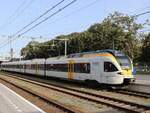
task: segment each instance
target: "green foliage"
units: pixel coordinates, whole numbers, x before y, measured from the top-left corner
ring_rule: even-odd
[[[150,32],[145,38],[143,41],[142,52],[140,61],[141,60],[143,62],[150,62]]]
[[[142,29],[144,25],[145,24],[137,24],[136,22],[136,18],[135,18],[116,12],[113,14],[111,14],[100,23],[97,23],[91,26],[90,28],[83,32],[79,33],[72,33],[68,35],[61,35],[56,37],[55,39],[69,39],[67,43],[68,46],[67,51],[68,54],[80,52],[91,51],[99,50],[104,49],[113,49],[113,42],[114,44],[114,49],[123,51],[127,54],[133,59],[137,59],[138,56],[139,58],[140,51],[139,53],[140,48],[139,39],[137,38],[137,34],[138,30]],[[33,42],[28,44],[25,48],[22,49],[22,54],[26,59],[37,58],[46,58],[54,56],[64,55],[64,42],[65,41],[52,40],[44,43],[36,43],[33,47]],[[53,41],[54,41],[55,45],[54,47],[50,47],[53,43]]]

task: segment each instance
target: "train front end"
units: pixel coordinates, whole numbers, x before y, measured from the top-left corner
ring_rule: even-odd
[[[113,53],[116,59],[122,70],[122,72],[121,73],[124,78],[123,84],[126,84],[124,85],[131,83],[135,81],[135,79],[133,73],[133,64],[130,58],[122,52],[120,51],[114,51]]]

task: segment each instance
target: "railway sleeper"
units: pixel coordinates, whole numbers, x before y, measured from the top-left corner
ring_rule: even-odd
[[[117,102],[117,101],[113,101],[113,100],[107,98],[103,98],[101,97],[101,99],[96,99],[96,98],[94,98],[92,99],[92,98],[89,98],[89,100],[95,101],[99,103],[100,102],[100,103],[103,103],[111,106],[113,106],[118,108],[120,108],[124,110],[127,109],[128,111],[134,111],[132,113],[141,113],[138,108],[137,106],[137,110],[133,110],[130,108],[131,107],[131,105],[127,105],[125,104],[123,106],[120,106],[120,103],[117,103],[115,104],[115,102]],[[142,112],[144,111],[144,109],[141,109]],[[75,96],[76,94],[74,94]],[[126,106],[125,108],[124,106]],[[84,98],[85,98],[85,97]],[[101,102],[100,101],[101,101]],[[128,103],[127,104],[128,104]],[[111,104],[111,105],[110,104]],[[134,106],[134,105],[133,106]],[[134,112],[135,111],[135,112]]]

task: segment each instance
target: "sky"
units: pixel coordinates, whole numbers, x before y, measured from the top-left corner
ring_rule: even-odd
[[[59,35],[64,35],[69,34],[73,32],[81,32],[85,30],[95,23],[99,23],[111,13],[115,12],[116,11],[126,14],[131,15],[138,14],[150,10],[150,0],[76,0],[76,2],[71,5],[64,10],[54,16],[38,26],[25,34],[11,43],[12,44],[9,43],[5,46],[3,46],[10,38],[12,36],[18,31],[25,26],[56,4],[62,0],[1,0],[0,5],[0,15],[1,13],[0,20],[0,56],[10,56],[10,48],[11,46],[14,50],[14,56],[19,57],[21,48],[25,47],[29,42],[33,40],[42,42],[43,41],[51,40],[52,39]],[[52,14],[73,0],[63,0],[65,1],[38,21],[33,24],[34,25],[45,18]],[[143,22],[149,18],[150,14],[145,14],[147,15],[140,16],[137,21],[138,23],[142,23]],[[33,26],[29,26],[26,30]],[[15,36],[15,37],[19,35],[19,34]],[[147,29],[149,28],[144,28]]]

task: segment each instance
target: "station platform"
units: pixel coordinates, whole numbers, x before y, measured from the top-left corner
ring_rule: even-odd
[[[150,81],[148,80],[136,80],[134,84],[137,84],[146,85],[150,86]]]
[[[39,108],[28,101],[13,91],[4,85],[0,83],[0,113],[45,113],[44,111]]]
[[[140,80],[150,81],[150,74],[139,74],[135,75],[136,80]],[[141,82],[142,82],[143,81],[141,81]]]
[[[148,80],[136,80],[135,82],[129,85],[128,89],[134,91],[142,92],[149,93],[150,95],[150,81]]]

